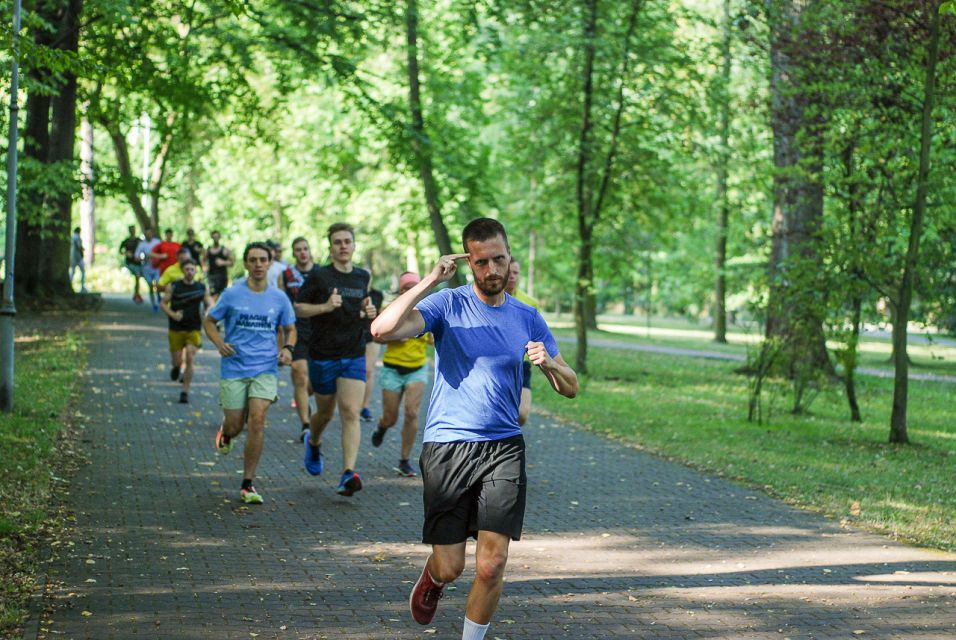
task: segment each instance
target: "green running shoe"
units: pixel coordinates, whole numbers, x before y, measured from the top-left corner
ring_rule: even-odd
[[[241,489],[240,496],[243,502],[247,504],[263,504],[263,499],[253,486],[248,489]]]

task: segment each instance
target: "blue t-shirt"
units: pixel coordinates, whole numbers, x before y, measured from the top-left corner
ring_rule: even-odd
[[[423,438],[424,442],[457,442],[497,440],[519,435],[518,414],[522,384],[522,363],[528,341],[542,342],[552,357],[558,355],[558,347],[539,311],[507,295],[501,307],[489,306],[480,300],[470,284],[453,289],[444,289],[420,301],[417,306],[425,321],[425,331],[433,334],[435,339],[436,373]]]
[[[233,356],[221,359],[221,378],[226,379],[235,379],[251,377],[264,373],[278,374],[278,357],[276,337],[277,327],[295,325],[294,310],[287,296],[277,288],[269,287],[264,292],[253,292],[244,281],[226,289],[208,314],[217,321],[225,320],[225,342],[232,344],[237,353]]]

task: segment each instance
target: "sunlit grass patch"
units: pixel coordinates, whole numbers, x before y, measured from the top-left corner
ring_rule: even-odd
[[[851,423],[842,385],[834,385],[821,391],[806,416],[790,416],[790,388],[785,382],[772,382],[765,401],[763,424],[746,421],[749,379],[734,372],[737,363],[592,347],[589,352],[590,376],[582,380],[582,392],[571,402],[550,392],[542,376],[535,376],[535,403],[560,416],[706,471],[754,486],[793,504],[817,510],[839,520],[922,545],[956,550],[956,492],[951,490],[956,461],[956,384],[912,381],[910,385],[909,430],[912,446],[888,445],[893,380],[868,377],[858,379],[858,392],[864,419],[862,424]]]

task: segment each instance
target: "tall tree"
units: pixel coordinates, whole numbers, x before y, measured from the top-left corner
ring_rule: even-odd
[[[593,291],[593,241],[595,227],[599,222],[615,168],[625,104],[625,90],[631,62],[631,49],[642,1],[636,0],[631,2],[619,65],[620,71],[617,80],[616,100],[607,147],[602,158],[595,148],[592,118],[593,114],[595,62],[597,47],[598,0],[586,0],[583,13],[582,104],[580,134],[578,143],[576,181],[577,227],[579,239],[577,275],[574,312],[577,345],[576,358],[576,371],[587,375],[587,331],[589,323],[588,303]]]
[[[727,246],[729,219],[728,173],[729,155],[730,117],[731,105],[730,100],[732,28],[730,0],[723,0],[722,33],[720,52],[721,58],[721,72],[719,80],[718,101],[719,123],[719,147],[717,157],[717,183],[716,204],[718,211],[716,253],[715,263],[716,277],[714,311],[714,340],[719,343],[727,343],[727,311],[726,307],[727,285],[726,267],[727,263]]]
[[[23,167],[28,175],[34,174],[37,180],[25,180],[18,215],[16,287],[19,291],[33,296],[64,295],[71,293],[68,277],[72,196],[77,188],[74,180],[77,92],[77,78],[73,64],[55,65],[42,61],[29,68],[25,85],[27,91],[26,124],[23,158]],[[74,59],[78,50],[82,0],[39,0],[34,7],[35,17],[31,22],[35,25],[31,34],[36,46],[54,50]]]
[[[936,0],[929,3],[929,38],[926,57],[920,132],[919,163],[917,181],[905,260],[896,298],[892,337],[895,374],[889,441],[893,443],[909,443],[907,428],[908,377],[909,363],[907,353],[907,335],[913,292],[926,209],[930,163],[930,151],[933,135],[933,112],[936,88],[936,71],[939,54],[940,24],[940,2]]]
[[[432,146],[426,129],[421,98],[421,89],[418,59],[418,6],[416,0],[407,0],[406,9],[406,34],[407,56],[408,93],[411,145],[421,180],[430,223],[440,252],[445,255],[454,253],[446,225],[442,216],[439,192],[435,178],[432,160]],[[451,284],[457,287],[465,282],[460,272],[456,272]]]
[[[822,35],[827,15],[817,0],[766,0],[770,31],[771,91],[771,120],[774,164],[773,187],[772,246],[770,261],[770,285],[766,325],[766,339],[778,341],[786,374],[803,384],[819,371],[831,372],[823,328],[825,306],[821,302],[818,276],[824,195],[823,174],[823,138],[825,123],[825,97],[822,91],[824,66],[819,58],[824,47]],[[793,410],[802,410],[799,397]]]

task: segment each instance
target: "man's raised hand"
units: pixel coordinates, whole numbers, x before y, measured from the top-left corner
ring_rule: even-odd
[[[363,301],[363,307],[364,317],[370,320],[374,319],[377,315],[377,310],[375,306],[369,297],[365,297]]]
[[[337,288],[334,288],[328,299],[327,303],[332,311],[333,310],[342,306],[342,297],[338,292]]]
[[[459,254],[451,254],[443,256],[440,258],[433,271],[437,283],[449,281],[453,277],[457,270],[457,260],[468,259],[469,253],[463,253]]]

